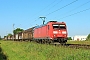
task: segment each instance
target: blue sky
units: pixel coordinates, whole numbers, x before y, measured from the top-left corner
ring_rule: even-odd
[[[60,22],[64,21],[65,23],[66,21],[68,32],[68,36],[81,35],[86,35],[90,33],[90,0],[0,0],[0,34],[3,38],[3,36],[9,34],[7,33],[12,33],[13,28],[13,24],[15,24],[14,26],[15,30],[16,28],[20,28],[24,29],[24,30],[36,25],[36,24],[38,25],[42,24],[42,20],[38,17],[43,16],[47,17],[46,18],[46,20],[45,24],[46,23],[51,20],[56,20]]]

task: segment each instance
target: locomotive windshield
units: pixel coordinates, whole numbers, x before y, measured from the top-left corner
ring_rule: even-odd
[[[53,29],[66,29],[66,26],[63,24],[54,24],[53,27]]]
[[[60,29],[66,29],[66,26],[64,25],[60,25]]]
[[[53,25],[53,29],[59,29],[59,25]]]

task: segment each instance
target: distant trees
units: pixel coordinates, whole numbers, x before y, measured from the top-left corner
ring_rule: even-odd
[[[13,33],[16,34],[23,31],[23,29],[18,28],[14,30]]]
[[[68,40],[72,40],[72,38],[70,37],[68,37]]]
[[[2,39],[0,35],[0,41]]]
[[[12,34],[10,33],[6,36],[12,36]]]
[[[4,36],[4,38],[6,37],[8,36]]]
[[[87,40],[90,40],[90,33],[87,37]]]

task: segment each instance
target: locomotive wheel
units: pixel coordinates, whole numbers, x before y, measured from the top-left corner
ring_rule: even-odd
[[[46,42],[43,38],[43,44],[47,43]]]
[[[51,44],[52,44],[52,40],[49,40],[48,43]]]

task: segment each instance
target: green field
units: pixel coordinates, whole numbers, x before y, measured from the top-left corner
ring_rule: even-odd
[[[40,44],[33,42],[25,42],[11,41],[0,41],[1,44],[0,45],[2,49],[4,54],[7,56],[8,60],[90,60],[90,50],[88,49],[89,50],[83,49],[78,49],[63,47],[61,45],[61,47],[49,45],[44,44]]]
[[[68,40],[67,44],[83,44],[90,45],[90,40],[88,41],[70,41]]]

